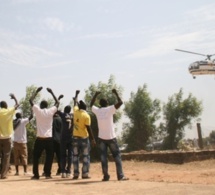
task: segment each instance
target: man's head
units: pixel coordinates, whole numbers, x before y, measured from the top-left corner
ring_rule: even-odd
[[[48,102],[46,100],[42,100],[40,104],[40,108],[43,109],[48,107]]]
[[[108,101],[107,100],[102,98],[102,100],[101,98],[99,103],[101,107],[107,107],[108,103]]]
[[[81,100],[80,100],[78,105],[79,107],[79,109],[86,110],[86,104]]]
[[[3,108],[7,109],[8,107],[7,103],[5,101],[1,101],[0,103],[0,107]]]
[[[22,114],[19,112],[17,112],[15,116],[16,116],[17,120],[18,119],[22,118]]]
[[[72,106],[69,105],[65,106],[64,111],[64,113],[70,113],[71,111],[71,107]]]

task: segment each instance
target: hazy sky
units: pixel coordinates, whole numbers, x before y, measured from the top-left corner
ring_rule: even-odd
[[[66,96],[63,100],[64,105],[68,104],[74,95],[76,88],[81,90],[81,97],[85,96],[84,91],[92,83],[96,84],[100,81],[107,82],[111,74],[115,76],[117,84],[124,88],[123,97],[124,102],[128,100],[131,92],[136,92],[139,86],[147,83],[152,98],[157,98],[166,103],[168,98],[183,88],[186,97],[190,93],[203,102],[204,110],[201,116],[201,121],[203,136],[207,136],[210,131],[215,129],[214,113],[215,109],[215,76],[200,76],[194,80],[188,71],[189,64],[198,60],[204,60],[204,57],[175,51],[176,48],[204,54],[215,54],[215,2],[211,0],[183,0],[179,1],[167,0],[60,0],[1,0],[0,9],[0,62],[1,74],[0,78],[1,88],[1,94],[0,99],[7,101],[10,106],[15,103],[9,99],[8,93],[13,92],[20,99],[25,96],[26,87],[32,85],[47,87],[51,87],[57,96],[62,93]],[[197,131],[193,129],[187,132],[187,137],[197,137]],[[51,97],[44,89],[41,95]],[[193,127],[197,126],[194,120]]]

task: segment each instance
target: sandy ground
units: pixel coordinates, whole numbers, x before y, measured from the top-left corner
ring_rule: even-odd
[[[123,194],[123,195],[132,194],[140,195],[145,194],[151,194],[155,195],[159,194],[166,195],[172,194],[181,195],[192,194],[199,195],[205,194],[210,195],[215,194],[215,160],[208,160],[188,163],[181,165],[159,163],[130,161],[123,161],[123,167],[125,175],[130,179],[127,181],[117,181],[115,171],[115,165],[113,162],[109,162],[109,170],[111,177],[109,182],[101,182],[102,176],[100,163],[91,163],[90,173],[91,179],[85,180],[82,179],[74,180],[70,178],[63,179],[59,176],[55,176],[56,170],[56,164],[53,165],[52,173],[53,179],[48,180],[43,177],[36,181],[34,180],[30,180],[30,176],[24,176],[20,166],[20,176],[14,176],[14,168],[12,165],[12,172],[8,175],[8,179],[4,180],[0,180],[0,193],[6,195],[39,195],[37,194],[46,195],[54,195],[85,194],[89,195],[94,194],[108,195]],[[29,172],[31,172],[31,168],[29,165]],[[40,167],[42,170],[42,165]]]

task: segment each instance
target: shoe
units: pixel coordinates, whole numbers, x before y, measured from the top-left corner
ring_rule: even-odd
[[[39,180],[39,176],[33,176],[32,175],[31,180]]]
[[[130,179],[128,178],[123,176],[123,177],[117,180],[121,181],[126,181]]]
[[[19,176],[19,173],[17,172],[13,175],[18,176]]]
[[[78,176],[72,176],[74,177],[71,179],[76,180],[78,179]]]
[[[70,177],[70,173],[66,173],[66,178],[69,178]]]
[[[52,179],[52,177],[50,176],[46,176],[45,179]]]
[[[66,173],[62,173],[61,176],[61,178],[66,178]]]
[[[109,175],[105,175],[102,180],[103,181],[109,181],[110,177]]]
[[[91,177],[89,176],[82,176],[82,179],[91,179]]]
[[[2,179],[7,179],[7,176],[3,176],[3,177],[0,178]]]

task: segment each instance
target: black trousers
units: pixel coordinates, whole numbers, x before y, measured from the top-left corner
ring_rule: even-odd
[[[61,159],[61,149],[60,151],[61,148],[60,143],[54,140],[53,142],[54,152],[54,153],[56,156],[58,167],[57,173],[61,173],[61,163],[60,165]],[[45,173],[45,170],[44,171]]]
[[[51,171],[53,159],[54,154],[53,143],[53,139],[51,138],[37,138],[34,145],[33,158],[33,172],[34,176],[39,177],[39,160],[41,156],[43,151],[45,150],[46,157],[45,158],[44,170],[45,176],[51,176]]]

